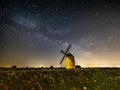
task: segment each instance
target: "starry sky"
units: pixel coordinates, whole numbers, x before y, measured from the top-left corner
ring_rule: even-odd
[[[31,67],[39,67],[43,66],[47,67],[51,65],[55,67],[65,66],[65,61],[61,66],[59,63],[63,56],[60,52],[61,49],[65,51],[69,44],[73,45],[70,51],[75,57],[76,64],[80,65],[83,67],[120,67],[120,39],[119,41],[120,35],[120,4],[119,0],[81,0],[77,1],[73,0],[1,0],[0,3],[0,66],[9,66],[16,65],[22,67],[28,66]]]

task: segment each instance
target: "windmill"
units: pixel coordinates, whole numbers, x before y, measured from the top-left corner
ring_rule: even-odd
[[[75,69],[75,62],[74,57],[69,51],[71,47],[71,45],[69,45],[65,52],[63,50],[59,51],[64,55],[61,61],[60,62],[61,65],[63,61],[65,58],[66,64],[66,69]]]

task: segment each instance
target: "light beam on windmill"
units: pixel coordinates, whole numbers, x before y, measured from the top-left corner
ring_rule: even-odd
[[[74,57],[69,51],[71,47],[71,45],[69,45],[65,52],[62,50],[59,51],[64,55],[61,61],[60,62],[61,65],[63,61],[65,58],[66,64],[66,69],[75,69],[75,62]]]

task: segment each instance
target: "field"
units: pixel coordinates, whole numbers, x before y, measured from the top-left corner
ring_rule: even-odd
[[[120,68],[79,68],[74,70],[58,69],[52,68],[54,69],[35,68],[37,69],[31,68],[18,68],[14,69],[8,68],[1,68],[0,71],[0,90],[120,90]]]

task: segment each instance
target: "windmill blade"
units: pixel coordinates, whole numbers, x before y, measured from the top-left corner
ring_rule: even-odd
[[[66,50],[66,54],[67,54],[71,47],[71,46],[70,44]]]
[[[66,53],[62,50],[59,51],[64,55],[66,55]]]
[[[65,54],[60,62],[61,65],[65,57]]]

